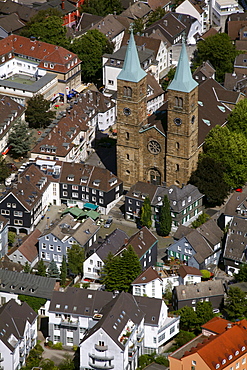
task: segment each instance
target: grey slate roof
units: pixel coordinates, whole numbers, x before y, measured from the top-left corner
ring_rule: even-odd
[[[0,82],[0,86],[17,89],[22,90],[23,90],[34,93],[39,91],[42,88],[48,84],[57,77],[57,75],[52,73],[46,73],[46,74],[36,81],[34,81],[32,85],[18,83],[10,80],[1,80]]]
[[[113,297],[113,293],[104,291],[85,289],[75,288],[69,287],[65,292],[55,291],[53,293],[50,304],[49,311],[52,312],[71,314],[81,316],[93,317],[95,313],[99,312]]]
[[[140,296],[135,296],[136,301],[141,310],[145,313],[145,324],[158,325],[159,318],[161,309],[162,301],[161,299],[152,298],[148,297]]]
[[[0,308],[0,340],[11,350],[9,351],[14,351],[16,345],[19,340],[23,339],[24,331],[25,331],[26,321],[29,321],[31,325],[37,317],[37,315],[34,310],[25,302],[21,305],[20,305],[13,299],[10,300]],[[9,340],[12,334],[17,340]]]
[[[211,219],[196,229],[209,243],[212,247],[221,242],[224,234],[222,230],[218,227],[216,220],[212,219]]]
[[[0,291],[3,292],[17,294],[17,295],[22,294],[41,298],[50,299],[55,288],[56,283],[56,279],[52,278],[44,277],[36,275],[7,270],[0,269]]]
[[[247,198],[246,194],[237,192],[234,192],[228,201],[225,207],[224,213],[225,215],[242,217],[243,218],[247,218]],[[241,212],[242,210],[242,214]]]
[[[247,256],[245,252],[247,248],[247,219],[237,218],[239,217],[233,217],[229,229],[227,236],[225,248],[224,253],[224,258],[230,259],[236,261],[242,262],[246,262],[247,260]]]
[[[192,231],[194,232],[189,233],[186,237],[186,238],[190,244],[196,252],[196,254],[192,257],[196,259],[199,264],[200,264],[213,253],[213,250],[203,237],[200,234],[197,230]]]
[[[210,280],[208,281],[207,281],[195,284],[183,285],[177,286],[174,288],[176,292],[178,300],[181,301],[192,299],[224,295],[224,288],[221,280]]]
[[[129,319],[135,324],[139,325],[144,316],[144,314],[137,304],[135,297],[128,293],[121,292],[107,304],[104,307],[100,312],[103,316],[95,326],[87,332],[82,341],[83,342],[100,328],[102,328],[114,341],[123,351],[125,345],[118,340],[119,336],[126,325]]]
[[[110,252],[114,255],[114,254],[118,252],[121,247],[125,244],[126,240],[128,240],[128,235],[123,231],[117,228],[97,247],[96,252],[103,262],[107,257]],[[91,249],[96,248],[94,244]]]

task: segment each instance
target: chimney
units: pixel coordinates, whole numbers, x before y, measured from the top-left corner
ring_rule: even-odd
[[[64,0],[62,0],[61,3],[61,8],[63,11],[65,7],[64,4]]]

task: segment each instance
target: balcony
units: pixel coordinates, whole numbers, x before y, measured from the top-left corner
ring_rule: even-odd
[[[78,322],[79,322],[77,318],[76,320],[74,319],[75,320],[71,319],[62,319],[60,323],[61,327],[72,327],[77,328],[78,326]]]
[[[141,330],[141,331],[137,333],[137,340],[139,343],[143,340],[144,336],[144,329]]]
[[[131,360],[135,357],[136,351],[137,350],[134,346],[134,348],[129,348],[128,352],[128,356],[129,360]]]
[[[109,361],[114,360],[114,356],[104,356],[102,353],[102,356],[101,356],[97,354],[89,354],[89,358],[90,357],[93,359],[100,361]]]
[[[104,345],[101,345],[95,344],[95,349],[99,351],[104,351],[108,350],[108,346],[106,345],[102,346]]]
[[[103,364],[103,363],[101,364],[97,363],[97,364],[91,362],[93,361],[89,361],[88,363],[90,367],[94,368],[95,369],[114,369],[114,365],[107,364]]]

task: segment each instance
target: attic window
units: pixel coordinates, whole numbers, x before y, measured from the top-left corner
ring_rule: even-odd
[[[173,205],[176,205],[176,201],[173,201]]]
[[[89,310],[89,307],[86,307],[85,309],[85,313],[86,311],[88,314]]]
[[[53,69],[54,68],[54,64],[50,63],[50,68]]]
[[[210,120],[204,119],[201,120],[208,126],[211,126]]]
[[[222,361],[222,365],[224,365],[226,363],[226,359],[223,359]]]
[[[116,184],[117,183],[117,179],[115,178],[113,178],[109,180],[110,186],[112,186]]]
[[[235,356],[239,355],[239,351],[238,350],[235,352]]]
[[[220,366],[220,364],[216,364],[215,367],[217,370]]]
[[[243,351],[245,351],[246,347],[244,346],[240,349]]]
[[[203,102],[202,101],[198,101],[198,104],[201,106],[203,106]]]
[[[155,316],[152,316],[152,321],[154,321],[155,320]]]
[[[15,286],[13,285],[10,286],[11,289],[15,289]]]
[[[233,356],[231,355],[229,355],[228,358],[228,360],[231,360]]]
[[[65,304],[64,309],[68,309],[68,305],[66,305]]]
[[[191,202],[191,196],[188,197],[188,202]]]
[[[218,106],[218,107],[221,111],[225,113],[226,109],[224,106]]]
[[[92,294],[88,294],[88,298],[91,299],[92,298]]]
[[[170,195],[173,191],[172,187],[170,190],[169,188],[169,193]]]
[[[44,65],[45,68],[48,68],[48,63],[45,62]]]
[[[73,175],[68,175],[67,180],[70,181],[74,181],[74,175],[72,174]]]
[[[99,180],[94,180],[93,183],[94,186],[99,186],[101,181]]]
[[[74,306],[73,309],[73,311],[76,311],[77,310],[77,306]]]
[[[56,308],[60,308],[60,304],[56,304]]]

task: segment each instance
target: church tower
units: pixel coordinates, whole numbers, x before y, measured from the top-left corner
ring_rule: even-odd
[[[141,145],[139,131],[142,126],[147,123],[147,101],[146,103],[147,89],[146,72],[141,68],[138,54],[133,34],[131,31],[130,37],[122,70],[119,74],[117,80],[117,92],[118,90],[117,100],[117,176],[123,181],[125,186],[130,187],[138,181],[143,179],[143,161],[141,149]]]
[[[192,77],[185,45],[183,41],[180,57],[174,78],[168,88],[168,106],[167,129],[167,141],[166,164],[166,181],[168,186],[175,184],[179,186],[187,183],[190,177],[191,173],[196,167],[198,159],[198,84]]]

